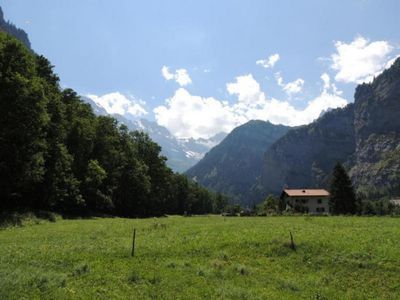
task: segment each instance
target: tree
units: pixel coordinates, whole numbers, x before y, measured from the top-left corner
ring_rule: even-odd
[[[266,214],[272,212],[276,212],[278,207],[278,201],[274,196],[270,194],[260,205],[259,203],[258,209],[259,213]]]
[[[88,209],[91,211],[110,212],[114,207],[111,198],[103,193],[102,189],[103,181],[107,178],[107,174],[105,170],[100,165],[97,160],[90,160],[87,167],[86,176],[84,180],[82,188],[83,192],[83,196],[86,202]]]
[[[331,213],[336,214],[355,214],[357,211],[357,202],[356,197],[352,183],[347,173],[341,164],[338,162],[334,168],[330,189],[331,196],[330,197],[330,209]]]
[[[220,194],[222,193],[217,193],[215,197],[214,202],[213,212],[218,214],[222,213],[225,207],[229,204],[229,200],[227,196]]]
[[[43,179],[44,171],[45,131],[48,120],[46,108],[49,99],[45,96],[46,92],[42,81],[36,74],[35,61],[30,51],[23,46],[20,42],[0,31],[0,153],[0,208],[14,208],[21,206],[32,205],[34,191]]]

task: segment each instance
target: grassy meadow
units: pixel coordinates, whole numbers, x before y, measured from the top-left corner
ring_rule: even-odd
[[[182,217],[174,216],[165,218],[133,219],[109,218],[74,220],[59,220],[55,223],[45,222],[18,227],[10,227],[0,230],[0,299],[33,299],[37,298],[54,299],[400,299],[400,218],[376,217],[250,217],[225,218],[218,216],[194,217]],[[131,257],[132,229],[136,227],[136,248],[135,257]],[[293,234],[297,248],[294,252],[290,247],[290,230]]]

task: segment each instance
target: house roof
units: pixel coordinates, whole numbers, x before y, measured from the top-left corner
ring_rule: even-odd
[[[284,189],[283,192],[289,196],[294,196],[298,197],[305,196],[309,197],[312,196],[317,197],[326,196],[330,196],[329,192],[324,189]]]

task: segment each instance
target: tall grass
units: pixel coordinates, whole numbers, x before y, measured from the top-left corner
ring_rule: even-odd
[[[205,217],[171,217],[159,219],[121,219],[59,220],[55,223],[46,222],[36,226],[12,227],[0,231],[0,299],[42,298],[55,299],[87,298],[94,299],[264,299],[398,299],[400,292],[400,219],[387,217],[325,217],[260,217],[228,218],[209,216]],[[132,236],[133,228],[136,228],[136,242],[135,257],[131,257]],[[289,231],[293,234],[296,250],[292,250]]]

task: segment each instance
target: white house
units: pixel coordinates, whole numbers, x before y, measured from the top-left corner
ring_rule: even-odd
[[[392,204],[396,206],[400,206],[400,198],[396,199],[393,199],[389,200]]]
[[[286,204],[286,209],[292,209],[297,212],[304,212],[312,214],[318,214],[329,213],[329,200],[330,196],[329,192],[323,189],[284,189],[281,194],[281,198]]]

